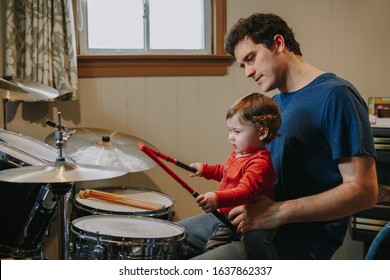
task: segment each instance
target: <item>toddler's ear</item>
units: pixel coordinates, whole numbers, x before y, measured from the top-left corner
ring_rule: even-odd
[[[269,130],[268,127],[261,127],[259,130],[259,138],[260,140],[264,140],[268,135],[269,134]]]

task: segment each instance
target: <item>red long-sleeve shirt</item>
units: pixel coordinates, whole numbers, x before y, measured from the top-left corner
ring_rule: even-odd
[[[236,151],[231,153],[224,164],[203,164],[203,177],[207,179],[212,179],[221,182],[220,186],[216,192],[219,211],[223,213],[227,213],[233,208],[239,205],[247,204],[259,195],[264,194],[274,200],[273,183],[275,179],[275,174],[268,149],[262,149],[257,152],[243,157],[236,157]]]

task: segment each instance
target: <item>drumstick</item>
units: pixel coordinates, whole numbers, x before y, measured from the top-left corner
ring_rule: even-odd
[[[161,209],[165,206],[163,205],[157,204],[143,201],[113,194],[95,190],[88,189],[84,190],[79,191],[79,197],[82,198],[86,198],[90,197],[106,201],[135,207],[150,210],[157,210]]]
[[[196,198],[199,196],[199,193],[194,190],[177,175],[162,162],[158,159],[156,154],[148,147],[143,143],[141,141],[138,145],[138,149],[142,151],[157,163],[161,167],[172,177],[178,182],[189,192],[190,192],[193,197]],[[224,215],[217,210],[215,210],[211,212],[213,214],[231,230],[237,239],[239,239],[239,237],[237,233],[237,227],[232,224]]]
[[[97,199],[106,201],[125,205],[139,208],[149,210],[154,210],[154,211],[162,209],[164,205],[157,204],[143,201],[122,196],[113,194],[106,192],[95,190],[90,189],[86,189],[84,190],[80,190],[79,195],[80,198],[87,198],[89,197]]]
[[[167,161],[172,163],[188,171],[195,173],[197,170],[197,169],[190,166],[181,162],[176,159],[170,157],[164,154],[159,151],[155,150],[154,149],[150,147],[145,147],[153,153],[158,157],[160,157]]]

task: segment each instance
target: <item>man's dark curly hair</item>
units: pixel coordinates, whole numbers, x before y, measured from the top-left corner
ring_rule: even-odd
[[[234,50],[237,44],[246,37],[249,37],[255,44],[264,44],[268,49],[272,49],[274,42],[274,36],[278,34],[284,37],[286,48],[297,55],[302,56],[299,43],[296,41],[292,30],[282,18],[277,15],[270,13],[255,13],[246,18],[241,18],[230,30],[226,36],[224,46],[225,52],[233,56],[234,56]]]

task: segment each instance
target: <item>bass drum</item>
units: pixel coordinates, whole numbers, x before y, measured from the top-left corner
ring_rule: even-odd
[[[49,228],[56,213],[57,202],[55,200],[49,184],[33,184],[0,182],[0,222],[3,226],[0,232],[0,256],[3,258],[42,258],[42,247]],[[30,137],[0,129],[0,170],[27,166],[40,165],[53,161],[57,158],[57,150],[49,146]],[[68,156],[66,160],[73,162]]]
[[[91,198],[80,198],[78,194],[75,195],[72,214],[72,219],[89,215],[105,215],[112,214],[130,216],[142,216],[163,219],[173,221],[173,210],[175,202],[173,198],[163,193],[145,188],[129,187],[104,187],[102,188],[94,188],[97,190],[102,191],[132,199],[140,200],[146,202],[154,203],[164,205],[164,207],[158,210],[147,210],[135,207],[113,203]]]
[[[80,260],[122,260],[127,259],[150,260],[159,260],[178,259],[181,246],[186,237],[184,228],[174,223],[158,219],[133,216],[134,217],[127,217],[116,215],[93,215],[79,218],[72,221],[70,233],[71,246],[70,247],[70,255],[71,259]]]

